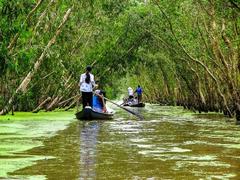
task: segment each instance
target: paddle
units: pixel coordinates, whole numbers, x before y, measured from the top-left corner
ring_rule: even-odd
[[[142,120],[145,118],[143,116],[126,108],[116,103],[105,97],[95,93],[95,92],[92,93],[98,96],[105,98],[104,99],[117,106],[130,113],[136,116],[140,119]]]

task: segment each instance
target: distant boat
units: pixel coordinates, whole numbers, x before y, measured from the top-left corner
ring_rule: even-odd
[[[113,112],[109,112],[105,113],[96,111],[89,106],[86,106],[83,110],[75,114],[77,119],[82,120],[100,120],[98,119],[107,120],[112,119],[114,114]]]
[[[122,105],[124,106],[137,107],[145,107],[145,104],[141,102],[140,103],[128,101]]]

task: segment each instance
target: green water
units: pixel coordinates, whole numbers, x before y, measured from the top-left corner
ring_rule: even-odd
[[[0,117],[0,179],[135,179],[220,179],[240,179],[240,126],[236,126],[234,122],[220,115],[214,114],[205,114],[199,115],[184,111],[180,108],[176,107],[162,107],[155,105],[148,105],[142,109],[131,109],[144,115],[145,120],[139,120],[132,116],[122,111],[117,111],[114,120],[108,121],[100,121],[82,122],[74,119],[74,112],[43,113],[34,115],[23,113],[17,114],[14,118],[11,116]]]

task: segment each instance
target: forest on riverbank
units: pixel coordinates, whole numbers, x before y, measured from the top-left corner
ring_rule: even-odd
[[[194,111],[205,112],[213,111],[222,112],[230,117],[236,116],[240,120],[240,2],[236,0],[178,0],[174,1],[164,0],[93,0],[87,1],[65,0],[24,0],[20,1],[10,0],[1,0],[0,6],[0,114],[5,114],[10,111],[32,111],[36,112],[42,109],[50,111],[56,108],[63,108],[68,109],[76,105],[79,98],[79,90],[78,83],[80,74],[84,72],[86,65],[92,65],[95,78],[100,81],[110,98],[116,97],[124,92],[128,86],[136,87],[139,83],[144,89],[144,98],[146,102],[183,106]]]

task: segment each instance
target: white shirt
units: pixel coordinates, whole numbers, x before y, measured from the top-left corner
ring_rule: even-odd
[[[128,94],[129,96],[133,96],[134,94],[133,90],[130,86],[128,89]]]
[[[82,74],[81,73],[80,79],[80,83],[79,81],[80,87],[80,91],[85,92],[92,92],[92,90],[95,85],[94,79],[94,75],[90,73],[89,72],[90,76],[90,82],[89,84],[85,82],[86,77],[86,73]]]

